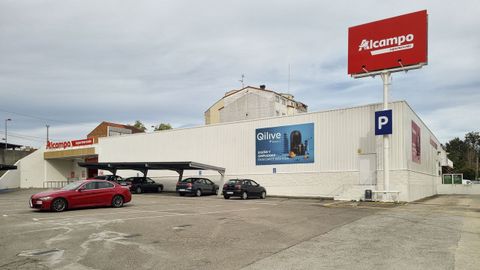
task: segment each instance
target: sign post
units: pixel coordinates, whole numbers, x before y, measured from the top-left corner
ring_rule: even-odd
[[[390,141],[389,143],[389,140],[390,134],[384,134],[383,137],[383,147],[384,173],[384,190],[389,192],[390,180],[389,156]],[[383,107],[384,111],[388,110],[388,95],[389,87],[391,80],[391,76],[390,72],[386,72],[381,74],[381,75],[383,82]]]
[[[383,82],[383,111],[375,113],[375,135],[383,135],[383,158],[384,188],[383,193],[387,195],[383,200],[391,201],[390,192],[390,163],[389,159],[390,151],[390,139],[392,132],[392,122],[391,111],[388,107],[389,86],[391,85],[391,73],[411,70],[420,68],[427,64],[428,60],[427,47],[427,41],[428,15],[426,10],[420,11],[386,19],[352,27],[349,28],[348,63],[348,73],[354,78],[373,77],[380,75]]]

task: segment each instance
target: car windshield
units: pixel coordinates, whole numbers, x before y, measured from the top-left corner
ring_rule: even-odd
[[[240,180],[235,180],[237,179],[233,180],[229,180],[228,183],[229,184],[235,184]]]
[[[77,182],[73,182],[69,184],[68,184],[61,189],[63,190],[74,190],[78,188],[79,186],[83,184],[83,181],[75,181]]]
[[[181,180],[181,182],[186,183],[191,183],[195,180],[192,178],[189,178]]]

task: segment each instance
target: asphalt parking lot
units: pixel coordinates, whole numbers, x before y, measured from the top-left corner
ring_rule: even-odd
[[[30,195],[41,190],[21,190],[0,194],[0,269],[353,269],[478,269],[480,245],[480,196],[442,196],[419,202],[396,206],[375,204],[340,203],[326,200],[271,198],[264,200],[220,199],[214,196],[197,197],[178,197],[173,194],[145,194],[133,195],[133,201],[121,209],[103,208],[73,210],[60,213],[40,212],[28,208],[28,199]]]

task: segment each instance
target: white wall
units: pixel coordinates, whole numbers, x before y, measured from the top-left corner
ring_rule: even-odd
[[[61,159],[45,160],[44,155],[45,149],[43,148],[20,160],[18,163],[20,173],[19,178],[20,188],[44,188],[44,181],[66,181],[70,174],[70,173],[74,168],[72,160]]]
[[[283,117],[279,117],[211,125],[193,128],[177,129],[146,134],[136,134],[117,137],[100,138],[98,148],[99,162],[156,161],[194,161],[226,168],[227,177],[246,177],[257,180],[268,188],[270,194],[277,195],[308,196],[324,196],[334,193],[343,186],[359,183],[359,154],[376,153],[381,168],[383,159],[378,153],[382,153],[382,140],[374,136],[374,112],[382,107],[379,103],[355,108],[342,109]],[[255,129],[260,128],[299,124],[314,123],[315,133],[315,163],[255,166]],[[407,165],[405,157],[402,117],[404,102],[394,102],[392,106],[394,111],[394,135],[391,141],[391,170],[406,170]],[[174,182],[176,173],[152,172],[148,175],[156,177],[164,175],[171,175]],[[136,172],[118,172],[123,176],[135,175]],[[209,176],[216,176],[216,172],[205,172]],[[197,171],[185,175],[199,175]],[[273,174],[273,168],[277,168],[277,174]]]
[[[39,149],[30,155],[24,158],[19,161],[19,170],[21,171],[20,178],[20,187],[23,188],[38,187],[42,187],[45,180],[45,163],[43,155],[45,149]]]
[[[437,184],[440,183],[441,176],[438,171],[442,169],[437,165],[442,162],[445,151],[441,148],[441,144],[432,132],[407,103],[405,103],[404,124],[404,135],[407,165],[409,172],[409,200],[415,200],[437,194]],[[420,127],[421,141],[421,158],[420,163],[414,162],[412,159],[412,120]],[[437,150],[430,142],[432,139],[437,145]]]
[[[46,160],[46,180],[49,181],[65,181],[70,178],[70,174],[74,169],[73,161],[71,160],[57,159],[49,159],[51,160]]]
[[[253,89],[248,89],[224,98],[224,108],[219,111],[220,117],[220,122],[224,123],[248,119],[253,119],[274,116],[275,112],[273,98],[274,94],[269,92],[261,91]],[[245,114],[248,113],[248,116]]]
[[[477,184],[465,185],[440,184],[437,186],[437,190],[438,194],[465,194],[480,195],[480,185]]]
[[[19,188],[20,186],[20,170],[16,169],[18,170],[10,170],[5,172],[0,178],[0,190],[2,189],[6,189]],[[14,165],[18,166],[19,162],[17,161]]]
[[[374,112],[380,105],[370,105],[368,106],[289,116],[211,125],[193,128],[177,129],[145,134],[137,134],[115,137],[101,138],[98,147],[100,161],[178,161],[191,160],[227,168],[227,174],[272,174],[272,168],[276,167],[278,172],[323,172],[358,171],[358,153],[377,153],[382,141],[374,136]],[[255,166],[255,129],[259,128],[298,124],[315,123],[315,163],[307,164],[299,164]],[[404,159],[403,138],[400,133],[400,129],[396,128],[392,140],[392,169],[406,169],[406,163]],[[401,108],[403,102],[397,102],[392,104],[395,111]]]

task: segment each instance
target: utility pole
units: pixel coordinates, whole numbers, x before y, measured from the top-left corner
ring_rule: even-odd
[[[46,134],[46,139],[48,145],[49,139],[49,131],[50,125],[46,124],[46,129],[47,133]]]
[[[477,181],[479,176],[479,163],[480,145],[480,137],[477,136],[475,141],[474,148],[476,159],[476,164],[475,177],[475,181]]]
[[[476,166],[476,170],[475,181],[478,181],[479,163],[479,156],[477,151]]]
[[[7,125],[8,121],[12,121],[12,119],[8,118],[9,119],[5,119],[5,139],[4,156],[4,161],[2,161],[6,164],[7,159],[6,154],[7,156],[8,139],[8,134]]]

